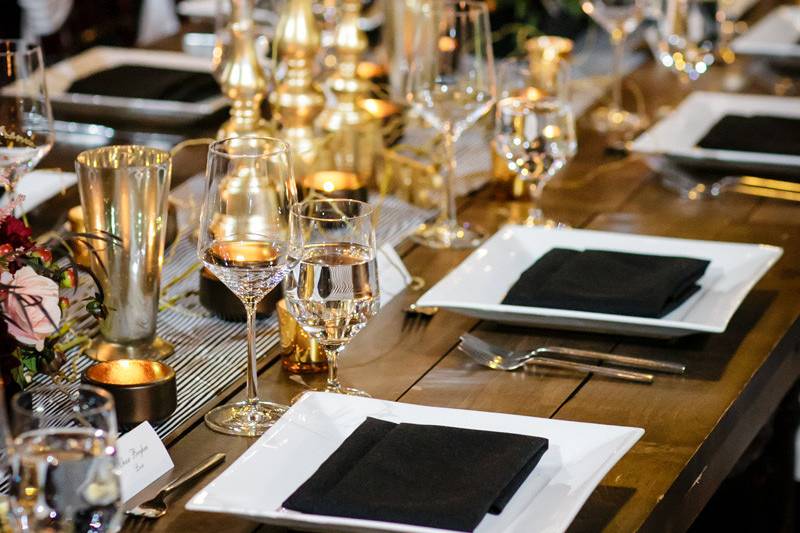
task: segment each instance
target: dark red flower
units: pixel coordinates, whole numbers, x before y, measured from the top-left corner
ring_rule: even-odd
[[[9,244],[15,248],[23,248],[27,249],[32,247],[33,243],[31,240],[32,230],[28,227],[20,220],[12,216],[7,216],[0,224],[0,244]]]

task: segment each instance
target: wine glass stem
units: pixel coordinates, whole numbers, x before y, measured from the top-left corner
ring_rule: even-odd
[[[442,205],[438,220],[439,223],[445,223],[452,227],[457,224],[455,196],[453,188],[453,184],[456,166],[454,145],[455,141],[454,137],[450,131],[446,131],[443,135],[444,161],[442,167],[444,193],[442,200]]]
[[[528,214],[529,221],[534,224],[535,224],[542,220],[543,214],[540,205],[543,189],[547,181],[540,176],[530,181],[528,186],[531,203]]]
[[[327,360],[328,366],[327,388],[333,390],[337,390],[341,388],[338,378],[338,367],[337,365],[338,355],[342,348],[338,346],[325,345],[324,348]]]
[[[614,50],[612,70],[613,74],[612,97],[612,103],[611,108],[614,112],[623,110],[622,103],[623,65],[625,49],[625,42],[626,36],[624,32],[620,30],[614,30],[611,34],[611,38]]]
[[[255,404],[259,402],[258,392],[257,375],[256,352],[255,339],[256,341],[256,312],[257,302],[249,302],[245,304],[247,320],[247,353],[248,357],[247,364],[247,401],[251,404]]]

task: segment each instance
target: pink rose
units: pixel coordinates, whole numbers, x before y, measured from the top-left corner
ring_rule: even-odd
[[[0,276],[0,282],[14,287],[3,303],[3,310],[8,327],[8,331],[21,343],[35,346],[40,352],[44,346],[44,340],[56,331],[54,324],[59,324],[61,317],[61,310],[59,306],[59,287],[53,280],[39,275],[28,265],[16,271],[14,275],[8,272],[3,272]],[[41,306],[33,302],[40,301]]]

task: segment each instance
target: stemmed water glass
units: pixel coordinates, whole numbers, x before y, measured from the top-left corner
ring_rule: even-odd
[[[678,73],[685,80],[697,80],[715,61],[715,54],[720,43],[720,20],[724,19],[724,10],[718,1],[711,0],[657,0],[656,7],[659,15],[657,25],[659,37],[659,62],[666,67]]]
[[[645,119],[634,112],[624,110],[622,102],[622,65],[625,49],[625,42],[630,34],[636,29],[643,20],[648,7],[647,0],[583,0],[581,4],[583,11],[609,33],[614,50],[613,55],[613,68],[612,99],[610,105],[597,108],[590,117],[593,128],[601,132],[617,136],[622,140],[626,140],[645,127]]]
[[[20,531],[77,531],[110,532],[117,531],[121,524],[122,501],[116,454],[117,425],[113,400],[109,393],[101,389],[84,385],[68,389],[63,385],[39,385],[16,394],[11,402],[13,444],[10,453],[10,503],[12,519]]]
[[[52,112],[45,83],[44,68],[41,47],[21,40],[0,40],[0,184],[8,188],[13,188],[21,176],[33,169],[50,150],[54,142],[54,133]]]
[[[322,199],[305,201],[295,205],[292,211],[292,249],[299,259],[284,281],[284,292],[288,309],[303,329],[323,346],[328,362],[329,375],[322,391],[361,396],[369,396],[361,390],[342,386],[337,377],[337,359],[343,349],[377,312],[379,307],[379,292],[373,210],[369,204],[355,200]]]
[[[258,399],[255,343],[256,335],[256,309],[259,301],[281,281],[291,265],[289,249],[289,213],[297,198],[288,145],[278,139],[246,137],[219,141],[211,145],[208,156],[206,189],[200,219],[198,254],[204,265],[234,293],[239,297],[245,307],[247,318],[247,400],[218,407],[206,414],[205,421],[213,430],[227,434],[253,436],[262,434],[286,411],[285,406]]]
[[[574,120],[569,104],[557,98],[532,99],[525,96],[510,96],[502,99],[497,103],[496,118],[496,143],[501,155],[507,159],[510,167],[518,172],[520,180],[528,185],[531,201],[527,225],[555,227],[564,225],[546,218],[541,211],[540,202],[544,187],[568,162],[574,156],[577,147]]]
[[[417,22],[417,32],[414,39],[413,59],[407,82],[407,99],[417,113],[442,135],[444,151],[444,203],[436,221],[420,227],[414,237],[417,241],[434,248],[462,248],[476,246],[482,237],[478,232],[457,222],[453,184],[456,164],[454,150],[454,144],[464,132],[489,111],[496,101],[493,57],[488,12],[486,2],[467,0],[444,0],[423,4]]]

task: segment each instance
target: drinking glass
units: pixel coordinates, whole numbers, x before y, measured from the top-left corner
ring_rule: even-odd
[[[255,341],[256,335],[256,309],[259,301],[282,280],[290,266],[289,241],[289,212],[297,197],[288,145],[280,140],[269,138],[244,137],[219,141],[212,144],[208,155],[206,188],[201,212],[198,254],[204,265],[234,293],[239,297],[245,307],[247,320],[247,400],[216,407],[205,415],[206,424],[215,431],[233,435],[257,436],[266,431],[286,410],[285,406],[258,399]]]
[[[10,503],[12,518],[20,531],[72,532],[77,531],[116,532],[121,526],[122,504],[116,453],[117,424],[112,397],[107,391],[87,385],[67,388],[63,385],[43,385],[32,387],[15,395],[11,401],[13,445],[10,454]]]
[[[54,132],[52,112],[45,84],[44,68],[41,47],[21,40],[0,40],[0,184],[8,188],[13,188],[21,176],[34,168],[53,146],[55,136]]]
[[[660,0],[661,11],[658,22],[659,44],[659,60],[661,64],[681,75],[682,79],[695,81],[715,62],[715,53],[720,42],[720,23],[726,17],[717,0]]]
[[[607,133],[627,139],[645,127],[645,119],[634,112],[624,110],[622,102],[622,65],[627,37],[637,28],[644,18],[648,6],[645,0],[583,0],[581,4],[582,10],[609,33],[614,50],[613,55],[613,68],[612,99],[610,105],[597,108],[590,117],[593,128],[603,133]]]
[[[518,172],[520,180],[527,183],[531,199],[531,206],[526,224],[539,226],[556,227],[564,225],[544,217],[539,205],[544,187],[568,162],[575,154],[577,146],[573,114],[568,104],[556,98],[532,99],[522,96],[510,96],[500,100],[497,105],[496,118],[496,144],[501,154],[508,161],[509,167]]]
[[[339,199],[305,200],[292,208],[292,249],[299,259],[285,279],[284,292],[288,309],[305,331],[319,342],[327,355],[329,374],[323,391],[360,396],[370,396],[361,390],[342,386],[337,378],[337,359],[343,349],[377,312],[379,307],[379,292],[373,210],[369,204],[357,200]]]
[[[437,220],[431,224],[423,224],[414,235],[415,240],[433,248],[464,248],[476,246],[482,237],[477,231],[457,222],[453,184],[456,164],[454,150],[454,144],[464,132],[489,111],[496,101],[493,56],[487,6],[485,2],[468,0],[445,0],[422,4],[413,49],[413,61],[408,75],[406,96],[413,109],[443,136],[444,159],[443,178],[444,186],[443,205]]]

